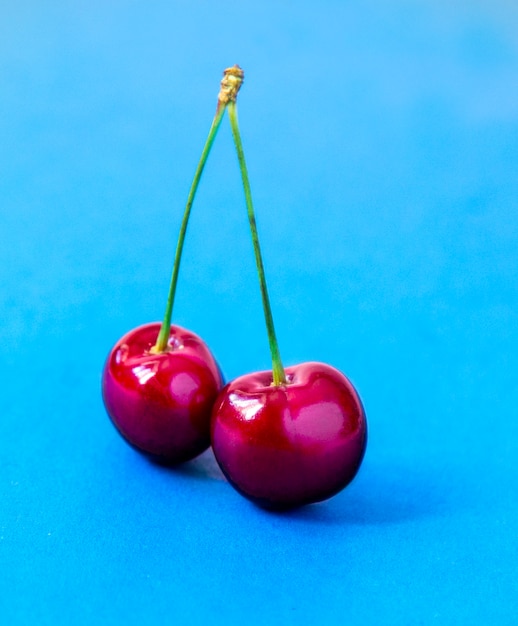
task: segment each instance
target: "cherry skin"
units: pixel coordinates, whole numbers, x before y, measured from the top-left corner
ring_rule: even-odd
[[[117,430],[132,446],[161,463],[170,465],[188,461],[207,449],[210,444],[210,423],[211,409],[219,391],[224,383],[219,367],[205,343],[194,333],[175,325],[171,326],[167,351],[156,353],[152,351],[161,323],[150,323],[132,330],[119,340],[110,353],[105,365],[102,378],[103,399],[108,413]]]
[[[220,393],[213,408],[211,427],[212,445],[216,459],[227,479],[241,494],[265,508],[290,508],[324,500],[341,491],[356,475],[364,455],[367,438],[367,428],[365,414],[359,397],[351,383],[341,372],[326,364],[311,362],[286,368],[286,385],[272,385],[272,371],[260,372],[239,377],[225,386]]]

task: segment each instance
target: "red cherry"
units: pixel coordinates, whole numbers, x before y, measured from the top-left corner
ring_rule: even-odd
[[[312,362],[286,368],[286,384],[273,385],[271,371],[254,373],[240,377],[225,386],[219,395],[213,409],[211,428],[212,447],[219,465],[229,481],[241,494],[263,506],[274,508],[294,507],[327,499],[342,490],[356,475],[364,455],[367,438],[367,427],[364,411],[359,397],[351,383],[341,372],[326,364]]]
[[[242,179],[272,361],[272,370],[243,376],[228,384],[221,392],[214,406],[211,423],[211,438],[216,459],[230,482],[241,494],[262,505],[274,508],[294,507],[327,499],[342,489],[355,477],[364,455],[367,437],[366,419],[361,402],[349,380],[336,369],[322,363],[307,363],[285,369],[280,356],[268,294],[248,175],[237,117],[235,97],[227,107]]]
[[[207,346],[197,335],[176,325],[171,326],[167,350],[162,352],[152,352],[160,329],[161,323],[151,323],[134,329],[120,339],[109,354],[104,370],[102,380],[103,399],[108,413],[113,423],[120,433],[131,445],[162,463],[171,464],[183,462],[193,458],[210,446],[210,416],[214,401],[223,384],[223,380],[218,366]]]
[[[134,447],[164,463],[171,464],[188,461],[210,446],[210,416],[213,403],[223,384],[221,371],[205,343],[195,334],[178,326],[171,326],[172,313],[184,243],[192,206],[206,162],[228,104],[236,97],[243,80],[243,72],[237,65],[224,71],[216,112],[191,185],[180,228],[163,323],[152,323],[136,328],[120,339],[109,355],[103,372],[102,383],[103,398],[110,418],[123,437]]]

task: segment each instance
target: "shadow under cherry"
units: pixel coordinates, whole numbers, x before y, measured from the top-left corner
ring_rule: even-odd
[[[460,500],[466,501],[466,490],[468,486],[462,482],[461,478],[447,468],[440,468],[423,465],[416,467],[399,462],[389,461],[382,463],[364,463],[359,474],[349,486],[334,497],[326,501],[294,509],[278,510],[263,509],[252,502],[245,503],[264,515],[277,516],[287,520],[328,524],[371,525],[375,526],[405,523],[419,519],[446,516],[459,505]],[[189,462],[163,469],[185,477],[201,480],[227,481],[218,465],[211,448],[202,454]],[[458,494],[460,490],[465,497],[459,500]]]
[[[448,515],[460,506],[460,502],[467,502],[466,497],[469,486],[462,483],[461,479],[450,472],[441,472],[434,468],[424,467],[416,468],[400,464],[384,465],[367,464],[349,487],[330,500],[283,513],[295,520],[306,521],[325,524],[382,525],[399,524],[427,518],[434,518]],[[464,498],[458,499],[459,490],[463,492]]]

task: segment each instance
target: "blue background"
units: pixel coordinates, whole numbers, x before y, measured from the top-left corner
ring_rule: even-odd
[[[185,2],[20,2],[3,2],[0,11],[0,380],[0,613],[8,624],[110,623],[343,624],[514,624],[518,607],[518,278],[518,7],[511,0],[438,1]],[[210,453],[175,471],[153,466],[123,443],[107,419],[100,396],[100,373],[109,348],[130,328],[162,317],[178,229],[190,182],[212,118],[222,70],[238,62],[247,78],[239,99],[239,113],[277,331],[285,364],[321,359],[343,370],[358,388],[368,414],[371,441],[356,482],[332,500],[288,514],[266,513],[238,496],[223,479]],[[199,333],[213,349],[228,379],[270,364],[238,168],[226,119],[214,147],[193,209],[173,320]]]

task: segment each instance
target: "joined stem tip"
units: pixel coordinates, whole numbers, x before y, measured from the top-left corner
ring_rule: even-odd
[[[218,95],[218,106],[225,106],[230,102],[235,102],[240,88],[244,80],[244,72],[237,64],[224,70],[220,91]]]

